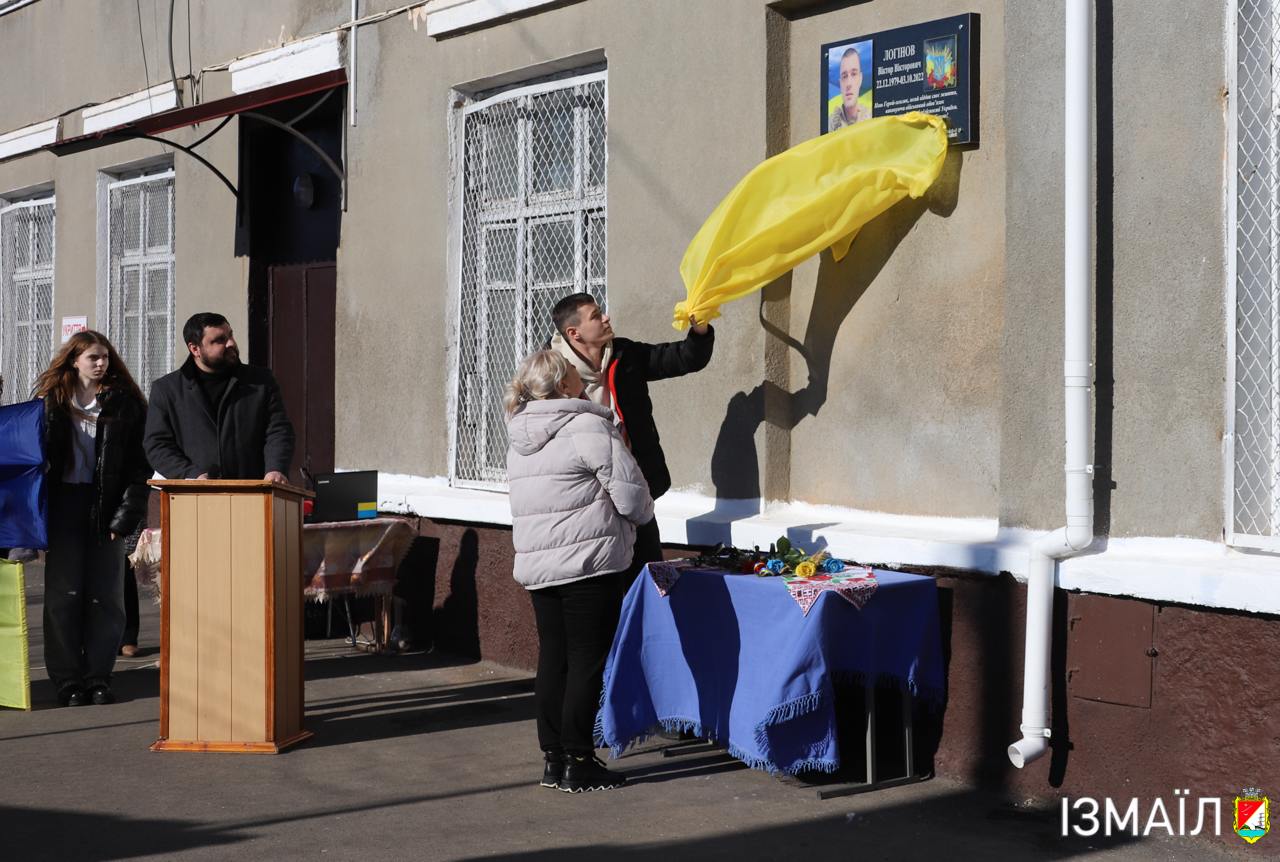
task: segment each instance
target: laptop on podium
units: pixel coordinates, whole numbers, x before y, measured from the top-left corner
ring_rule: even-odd
[[[314,481],[315,499],[311,514],[306,520],[310,523],[371,519],[377,517],[377,500],[378,470],[315,474]]]

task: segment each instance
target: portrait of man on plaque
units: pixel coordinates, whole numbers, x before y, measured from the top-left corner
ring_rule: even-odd
[[[832,46],[827,53],[827,92],[826,131],[833,131],[871,117],[873,93],[872,80],[872,57],[873,45],[871,39]]]

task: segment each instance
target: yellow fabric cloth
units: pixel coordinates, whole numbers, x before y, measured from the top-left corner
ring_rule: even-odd
[[[759,164],[722,200],[691,241],[680,266],[688,297],[675,306],[673,326],[685,330],[691,313],[701,322],[718,318],[720,305],[758,290],[809,257],[830,246],[837,261],[845,256],[859,229],[905,197],[919,198],[940,174],[947,151],[946,126],[941,118],[916,112],[866,120],[798,145]]]
[[[27,626],[23,568],[20,563],[0,559],[0,706],[27,709],[31,709]]]

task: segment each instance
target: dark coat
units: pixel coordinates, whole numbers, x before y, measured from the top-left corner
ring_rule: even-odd
[[[288,472],[294,449],[294,430],[286,414],[278,384],[268,369],[238,363],[215,410],[211,409],[199,385],[194,360],[190,356],[181,368],[154,381],[146,423],[145,448],[154,469],[168,479],[192,479],[207,473],[210,479],[261,479],[269,471]]]
[[[103,389],[98,396],[100,407],[95,444],[94,493],[90,518],[94,531],[103,537],[110,531],[123,537],[133,532],[147,513],[148,481],[153,474],[142,448],[146,405],[126,392],[114,389]],[[59,409],[46,400],[45,420],[47,475],[50,482],[60,482],[71,454],[71,416],[68,408]]]
[[[684,341],[661,344],[650,344],[619,337],[613,339],[613,358],[606,373],[606,380],[613,394],[615,407],[621,417],[631,445],[631,449],[648,483],[652,497],[656,499],[671,487],[671,480],[653,416],[653,407],[648,388],[649,382],[680,376],[701,370],[709,363],[714,345],[714,330],[709,327],[706,335],[699,335],[691,329]]]

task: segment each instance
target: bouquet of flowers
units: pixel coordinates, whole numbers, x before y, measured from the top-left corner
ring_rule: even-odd
[[[810,554],[784,536],[778,538],[766,553],[756,547],[749,551],[717,544],[711,551],[699,556],[694,562],[695,566],[717,568],[742,573],[753,573],[763,577],[784,575],[809,578],[819,574],[838,574],[847,568],[845,561],[833,557],[825,550]]]
[[[760,576],[793,575],[799,577],[808,578],[820,573],[831,574],[842,572],[846,567],[845,561],[831,556],[825,549],[812,554],[793,544],[784,535],[775,542],[770,554],[754,571]]]

